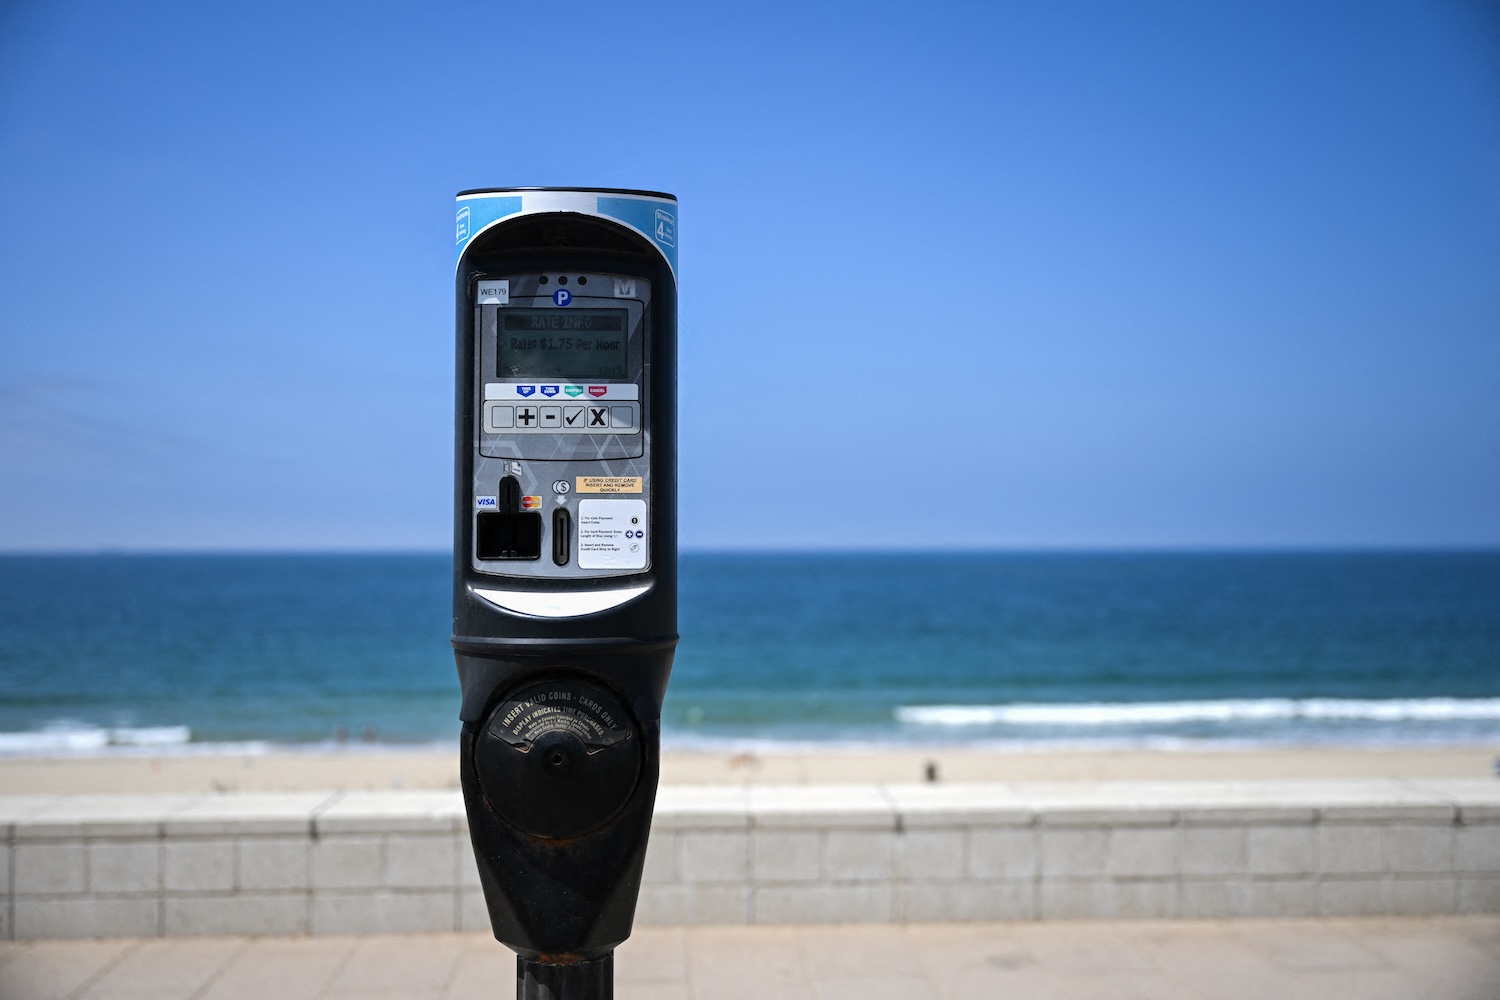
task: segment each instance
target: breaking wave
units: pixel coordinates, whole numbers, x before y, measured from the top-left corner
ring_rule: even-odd
[[[896,721],[909,725],[939,727],[1010,726],[1136,726],[1199,722],[1273,722],[1294,720],[1396,722],[1437,722],[1455,720],[1500,720],[1500,698],[1348,699],[1239,699],[1159,702],[1025,703],[994,705],[908,705],[895,708]]]
[[[106,751],[115,748],[164,748],[179,747],[191,742],[191,729],[187,726],[126,727],[102,727],[68,721],[58,721],[35,730],[16,732],[0,732],[0,754],[27,755],[50,752],[73,753]]]

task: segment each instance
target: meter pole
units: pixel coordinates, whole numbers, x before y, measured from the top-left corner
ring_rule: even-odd
[[[563,965],[544,964],[517,956],[517,1000],[613,1000],[613,951],[600,958]]]

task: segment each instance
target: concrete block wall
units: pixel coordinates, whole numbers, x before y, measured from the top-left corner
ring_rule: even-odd
[[[4,937],[32,938],[236,934],[251,935],[425,931],[485,928],[487,920],[470,851],[461,800],[450,793],[246,794],[209,796],[116,796],[0,797],[0,822],[6,830]]]
[[[694,788],[663,788],[638,913],[642,923],[768,923],[1328,916],[1500,912],[1500,782],[1483,780],[1406,783],[1379,781],[981,785]]]
[[[1329,916],[1500,912],[1500,780],[1164,782],[936,785],[666,786],[659,796],[637,916],[642,924],[694,924]],[[392,792],[138,796],[0,796],[0,938],[214,934],[310,934],[488,929],[458,793]]]

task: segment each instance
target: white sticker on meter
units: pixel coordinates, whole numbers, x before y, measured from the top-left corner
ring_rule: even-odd
[[[488,304],[503,305],[508,305],[509,299],[509,279],[502,280],[491,280],[479,282],[477,291],[478,303],[482,305]]]
[[[644,569],[647,564],[647,505],[643,499],[586,499],[580,501],[578,507],[578,566],[583,569]]]

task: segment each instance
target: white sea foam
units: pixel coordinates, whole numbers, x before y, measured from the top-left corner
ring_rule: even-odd
[[[436,751],[457,753],[457,739],[445,739],[403,743],[334,741],[277,743],[267,740],[195,741],[190,726],[126,727],[103,727],[68,719],[53,721],[36,730],[0,733],[0,757],[178,757],[257,756],[273,753],[313,753],[370,754]]]
[[[1268,722],[1292,720],[1402,722],[1437,722],[1455,720],[1500,720],[1500,698],[1462,699],[1450,698],[1400,699],[1238,699],[1160,702],[1022,703],[999,705],[949,705],[899,706],[894,713],[898,723],[931,727],[1016,726],[1090,726],[1157,725],[1190,722]]]
[[[135,727],[102,727],[66,720],[51,723],[38,730],[15,732],[0,732],[0,754],[31,755],[46,753],[75,753],[104,752],[114,748],[142,748],[161,749],[183,747],[191,742],[191,729],[186,726]]]

